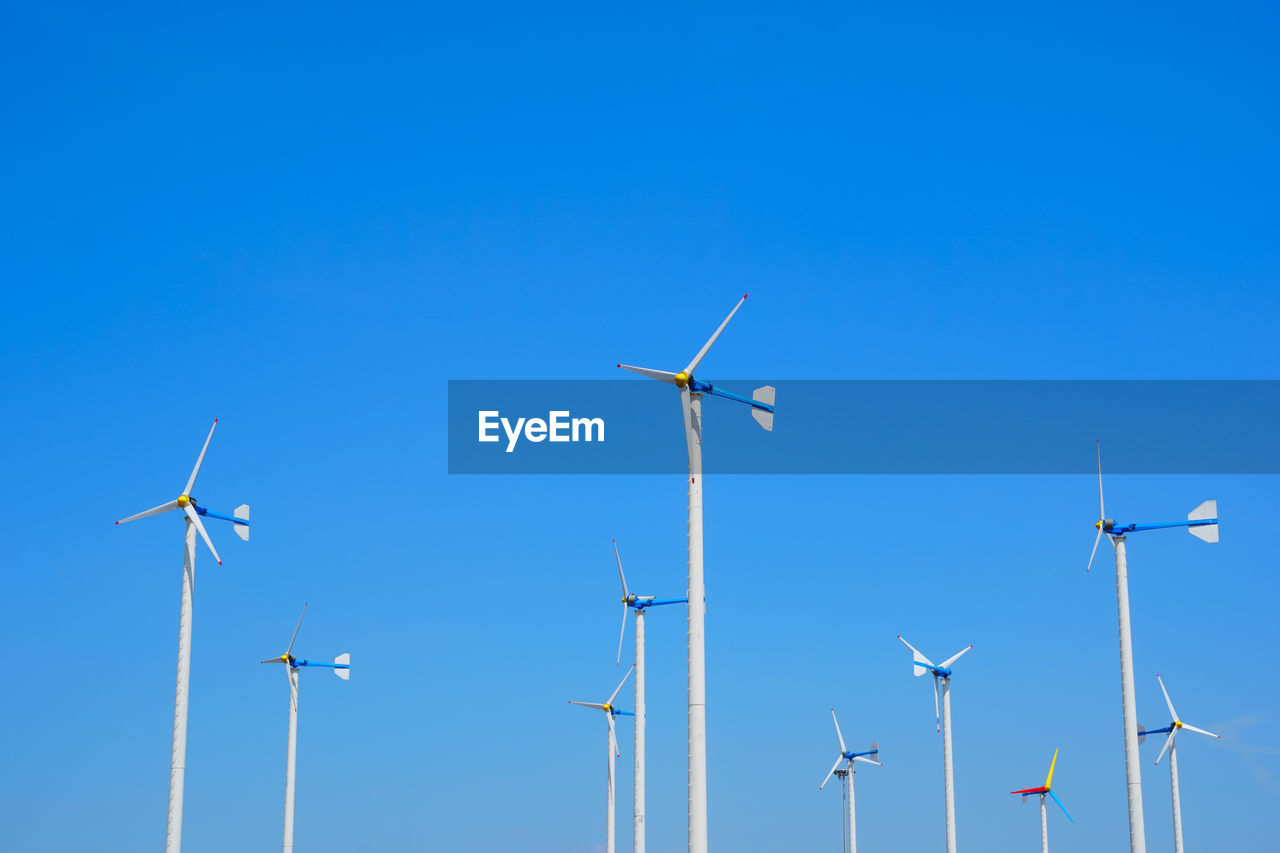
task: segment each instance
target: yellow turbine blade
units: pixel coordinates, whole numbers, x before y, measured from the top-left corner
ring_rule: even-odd
[[[1056,748],[1055,750],[1044,786],[1046,789],[1050,789],[1058,752]]]

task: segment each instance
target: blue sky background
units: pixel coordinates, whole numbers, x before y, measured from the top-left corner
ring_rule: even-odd
[[[163,843],[182,529],[171,516],[116,529],[111,521],[175,496],[215,415],[222,419],[196,493],[216,510],[251,501],[256,533],[248,546],[214,526],[224,567],[199,551],[184,843],[190,852],[267,849],[279,844],[287,691],[278,671],[256,661],[281,652],[303,600],[312,602],[296,651],[317,658],[352,652],[352,682],[307,672],[302,681],[297,844],[302,850],[594,851],[603,843],[603,721],[564,703],[610,692],[618,614],[609,538],[616,535],[638,591],[678,596],[685,588],[682,477],[448,478],[443,408],[447,378],[615,378],[617,360],[680,367],[743,291],[753,295],[703,367],[705,378],[1278,378],[1276,11],[1273,5],[1019,4],[771,7],[754,5],[371,7],[318,3],[181,10],[156,6],[11,6],[1,29],[4,311],[0,315],[5,555],[0,627],[7,662],[0,833],[5,849],[135,851]],[[1078,477],[723,477],[706,483],[711,842],[723,851],[833,850],[840,840],[839,789],[815,790],[834,757],[831,704],[852,743],[880,739],[887,765],[859,775],[859,838],[865,849],[926,850],[942,842],[941,765],[928,681],[913,679],[897,633],[939,658],[974,642],[953,683],[960,844],[1007,851],[1034,844],[1037,815],[1005,792],[1037,783],[1059,747],[1057,789],[1078,823],[1050,819],[1055,850],[1118,849],[1127,837],[1112,573],[1083,573],[1096,513],[1087,444]],[[1155,675],[1162,672],[1185,720],[1224,733],[1221,743],[1187,736],[1180,754],[1186,843],[1193,849],[1272,850],[1279,742],[1270,723],[1280,692],[1263,667],[1277,640],[1273,477],[1112,477],[1107,506],[1133,520],[1176,519],[1208,496],[1220,500],[1223,542],[1212,547],[1176,531],[1134,537],[1129,548],[1140,720],[1166,723]],[[685,847],[684,631],[679,611],[649,619],[649,850]],[[1167,770],[1144,745],[1148,843],[1170,846]],[[630,728],[623,722],[618,849],[629,849]],[[708,406],[717,429],[756,429],[731,403]]]

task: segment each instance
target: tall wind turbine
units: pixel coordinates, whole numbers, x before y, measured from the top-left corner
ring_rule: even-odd
[[[336,676],[345,681],[349,679],[350,655],[346,653],[339,655],[332,664],[311,661],[294,657],[292,651],[307,605],[305,604],[286,652],[281,656],[260,661],[264,664],[275,663],[285,663],[290,693],[290,698],[283,839],[283,853],[292,853],[294,837],[294,810],[299,674],[300,668],[309,666],[332,668]]]
[[[1168,726],[1152,730],[1146,730],[1139,724],[1138,738],[1140,743],[1150,734],[1169,733],[1156,762],[1157,766],[1167,750],[1169,755],[1174,829],[1174,843],[1175,853],[1183,853],[1183,843],[1178,770],[1175,738],[1178,731],[1183,729],[1220,739],[1220,735],[1181,722],[1161,678],[1157,673],[1158,680],[1172,719]]]
[[[899,635],[899,639],[913,652],[913,675],[918,677],[929,671],[933,674],[936,719],[943,741],[945,824],[947,853],[956,853],[956,841],[953,774],[950,708],[950,691],[951,665],[974,646],[966,647],[937,666]],[[939,711],[939,692],[941,692],[941,711]]]
[[[249,537],[249,505],[241,505],[229,516],[210,511],[196,502],[192,491],[217,423],[216,418],[185,486],[177,498],[164,504],[119,520],[118,524],[179,509],[185,514],[183,583],[181,598],[179,643],[171,752],[171,764],[165,853],[179,853],[181,845],[188,708],[196,536],[197,532],[221,566],[221,561],[201,521],[202,515],[230,521],[236,533],[246,542]]]
[[[1031,795],[1039,795],[1041,829],[1042,853],[1048,853],[1046,803],[1045,799],[1046,795],[1052,798],[1070,822],[1074,821],[1056,795],[1052,791],[1052,779],[1055,767],[1058,750],[1055,749],[1047,777],[1043,785],[1037,788],[1018,790],[1009,793],[1022,795],[1022,802],[1026,803]]]
[[[703,551],[701,398],[705,394],[723,397],[750,405],[753,418],[767,431],[772,431],[775,387],[764,386],[755,390],[751,400],[694,379],[694,372],[746,298],[746,294],[684,369],[677,373],[619,364],[620,368],[673,385],[679,389],[688,454],[688,677],[688,853],[708,853],[706,743],[705,635],[705,593]]]
[[[1186,526],[1192,535],[1210,543],[1218,541],[1218,524],[1216,500],[1205,501],[1189,513],[1186,522],[1175,522],[1120,525],[1105,516],[1099,441],[1097,451],[1099,506],[1099,519],[1096,523],[1097,533],[1087,568],[1088,573],[1101,539],[1105,535],[1114,548],[1115,556],[1122,694],[1122,709],[1129,816],[1131,853],[1145,853],[1145,830],[1142,806],[1141,779],[1138,755],[1138,729],[1133,670],[1133,660],[1126,558],[1126,533]]]
[[[856,832],[854,790],[855,762],[863,762],[879,766],[883,766],[879,760],[878,742],[873,742],[869,750],[861,752],[849,751],[845,744],[833,707],[831,711],[839,745],[840,753],[827,776],[819,786],[820,791],[833,775],[839,774],[841,761],[847,765],[842,775],[845,789],[845,802],[846,806],[845,823],[846,853],[856,853]]]
[[[605,853],[615,853],[615,760],[618,755],[615,725],[615,717],[619,715],[633,715],[632,712],[617,709],[612,703],[634,670],[634,665],[626,673],[607,701],[603,703],[592,703],[569,700],[571,704],[602,711],[606,713],[608,725],[608,751],[606,841]]]
[[[687,599],[658,599],[654,596],[639,596],[630,592],[624,574],[615,539],[613,544],[623,596],[622,626],[619,640],[617,665],[620,665],[621,650],[629,609],[635,611],[635,692],[633,773],[633,853],[644,853],[645,847],[645,617],[646,610],[651,607],[682,603],[687,603]]]

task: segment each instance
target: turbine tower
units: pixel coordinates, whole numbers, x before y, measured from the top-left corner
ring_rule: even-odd
[[[1070,822],[1075,823],[1051,788],[1058,750],[1055,749],[1047,777],[1042,787],[1013,791],[1009,793],[1022,795],[1022,802],[1026,803],[1031,795],[1039,795],[1041,830],[1042,853],[1048,853],[1046,801],[1045,800],[1046,795],[1052,798]]]
[[[1183,853],[1183,843],[1178,770],[1175,738],[1178,731],[1183,729],[1220,739],[1220,735],[1186,724],[1180,720],[1160,676],[1156,675],[1172,719],[1169,725],[1160,729],[1146,730],[1139,724],[1138,738],[1140,743],[1150,734],[1169,733],[1156,762],[1157,766],[1167,750],[1169,755],[1174,833],[1174,843],[1175,853]]]
[[[304,602],[304,607],[285,653],[281,656],[260,661],[261,664],[280,663],[285,664],[290,693],[290,704],[286,774],[285,806],[283,836],[283,853],[289,853],[293,850],[294,828],[294,812],[299,675],[300,668],[309,666],[332,668],[336,676],[345,681],[349,679],[350,655],[346,653],[339,655],[332,664],[311,661],[294,657],[291,652],[308,604]]]
[[[1187,522],[1175,522],[1120,525],[1105,516],[1099,441],[1097,447],[1099,518],[1095,525],[1097,533],[1087,568],[1089,572],[1100,541],[1105,534],[1114,549],[1115,556],[1122,696],[1122,710],[1129,817],[1131,853],[1145,853],[1145,830],[1142,805],[1141,780],[1138,758],[1138,729],[1133,670],[1133,660],[1126,558],[1126,533],[1186,526],[1191,534],[1207,542],[1218,542],[1218,525],[1216,500],[1205,501],[1189,513]]]
[[[688,455],[688,676],[688,853],[708,853],[706,743],[705,594],[703,554],[703,533],[701,401],[703,395],[720,396],[750,405],[753,418],[767,431],[772,431],[775,387],[764,386],[755,390],[750,400],[695,379],[694,372],[746,298],[745,294],[718,328],[682,371],[674,373],[621,364],[620,368],[673,385],[679,390]]]
[[[605,853],[615,853],[615,760],[618,755],[615,725],[615,717],[621,715],[633,716],[632,712],[617,709],[612,703],[634,670],[634,665],[626,673],[607,701],[603,703],[592,703],[569,700],[571,704],[606,712],[608,726],[607,805]]]
[[[211,511],[196,502],[192,491],[217,423],[215,419],[185,487],[177,498],[164,504],[116,521],[116,525],[178,509],[185,514],[183,582],[181,596],[179,641],[171,750],[171,765],[165,847],[166,853],[179,853],[181,846],[189,689],[196,536],[202,538],[220,566],[221,561],[201,521],[202,515],[230,521],[236,533],[246,542],[249,537],[249,505],[241,505],[229,516]]]
[[[913,675],[918,677],[927,672],[932,672],[935,701],[935,713],[938,727],[943,739],[944,795],[946,847],[947,853],[956,853],[956,841],[953,774],[950,708],[950,692],[951,664],[972,649],[972,645],[966,647],[940,664],[935,665],[899,635],[899,639],[913,652]],[[939,688],[941,684],[941,711],[939,712]]]
[[[878,742],[872,742],[870,750],[862,752],[850,752],[845,745],[835,712],[832,707],[831,712],[838,740],[840,753],[827,776],[819,786],[821,791],[832,775],[840,775],[844,783],[845,793],[845,853],[856,853],[856,831],[854,791],[855,762],[863,762],[879,766],[883,766],[879,760]],[[842,761],[848,766],[843,770],[839,769]]]
[[[620,664],[621,651],[629,609],[635,611],[635,686],[633,774],[633,853],[644,853],[645,847],[645,669],[645,611],[651,607],[682,603],[687,603],[687,599],[660,600],[653,596],[639,596],[630,592],[624,574],[615,539],[613,544],[623,596],[622,626],[620,634],[616,666]]]

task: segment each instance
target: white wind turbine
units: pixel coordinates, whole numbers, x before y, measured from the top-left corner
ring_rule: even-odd
[[[278,657],[260,661],[264,664],[273,663],[285,663],[290,693],[290,711],[289,716],[283,844],[283,853],[289,853],[293,850],[297,728],[298,708],[299,673],[301,667],[314,666],[332,668],[336,676],[345,681],[349,679],[350,655],[346,653],[339,655],[332,664],[310,661],[294,657],[291,652],[308,604],[304,603],[304,607],[285,653]]]
[[[624,638],[628,609],[635,611],[635,692],[633,774],[633,853],[644,853],[645,847],[645,680],[645,613],[648,608],[671,604],[686,603],[687,599],[660,600],[653,596],[640,596],[630,593],[622,567],[615,539],[613,544],[623,595],[622,626],[619,641],[617,665],[620,665],[621,646]]]
[[[1157,766],[1167,750],[1169,757],[1169,764],[1171,780],[1172,806],[1174,829],[1174,843],[1175,853],[1183,853],[1183,841],[1177,756],[1175,739],[1179,730],[1183,729],[1220,739],[1220,735],[1201,729],[1181,721],[1172,703],[1161,677],[1157,674],[1158,680],[1172,719],[1169,725],[1160,729],[1146,730],[1139,724],[1139,743],[1149,735],[1168,732],[1168,736],[1155,762]]]
[[[820,785],[819,790],[823,788],[832,775],[841,775],[844,785],[846,811],[845,816],[845,853],[856,853],[856,830],[854,792],[855,762],[863,762],[879,766],[883,766],[879,759],[878,742],[872,742],[870,750],[862,752],[850,752],[845,745],[834,709],[830,709],[837,734],[840,753],[831,769]],[[847,766],[843,771],[839,770],[841,762],[846,762]]]
[[[935,665],[899,635],[899,639],[913,652],[913,675],[918,677],[929,671],[933,674],[935,705],[935,712],[938,728],[943,738],[945,825],[947,853],[956,853],[956,841],[952,749],[950,703],[950,690],[951,664],[972,649],[972,645],[966,647],[940,664]],[[939,712],[939,697],[941,685],[941,709]]]
[[[197,504],[192,491],[217,423],[216,418],[181,495],[170,502],[119,520],[116,525],[178,509],[185,514],[184,565],[180,615],[180,626],[171,753],[171,765],[166,833],[166,853],[179,853],[181,846],[189,687],[196,537],[198,533],[221,566],[221,561],[201,521],[201,515],[231,521],[238,536],[247,541],[249,537],[249,505],[236,507],[232,516],[219,514]]]
[[[632,715],[632,712],[624,711],[615,708],[612,703],[634,670],[632,666],[605,703],[592,703],[569,700],[571,704],[606,712],[608,727],[607,817],[606,822],[606,840],[605,853],[615,853],[615,760],[618,755],[615,725],[615,717],[619,715]]]
[[[1122,697],[1122,709],[1131,853],[1145,853],[1145,829],[1142,803],[1141,780],[1138,752],[1139,739],[1133,671],[1133,657],[1127,576],[1126,533],[1185,526],[1192,535],[1210,543],[1218,541],[1218,524],[1216,500],[1205,501],[1189,513],[1187,522],[1174,522],[1118,525],[1114,520],[1106,518],[1103,494],[1099,440],[1097,447],[1099,518],[1095,525],[1097,533],[1087,568],[1088,573],[1102,537],[1106,535],[1114,550],[1115,556]]]
[[[673,385],[679,389],[688,454],[688,671],[688,853],[708,853],[707,808],[705,646],[705,592],[703,550],[701,397],[705,394],[724,397],[751,405],[752,415],[765,430],[772,430],[775,390],[771,385],[755,389],[751,400],[694,379],[694,372],[746,298],[745,294],[711,337],[681,372],[675,373],[621,364],[617,367]]]

